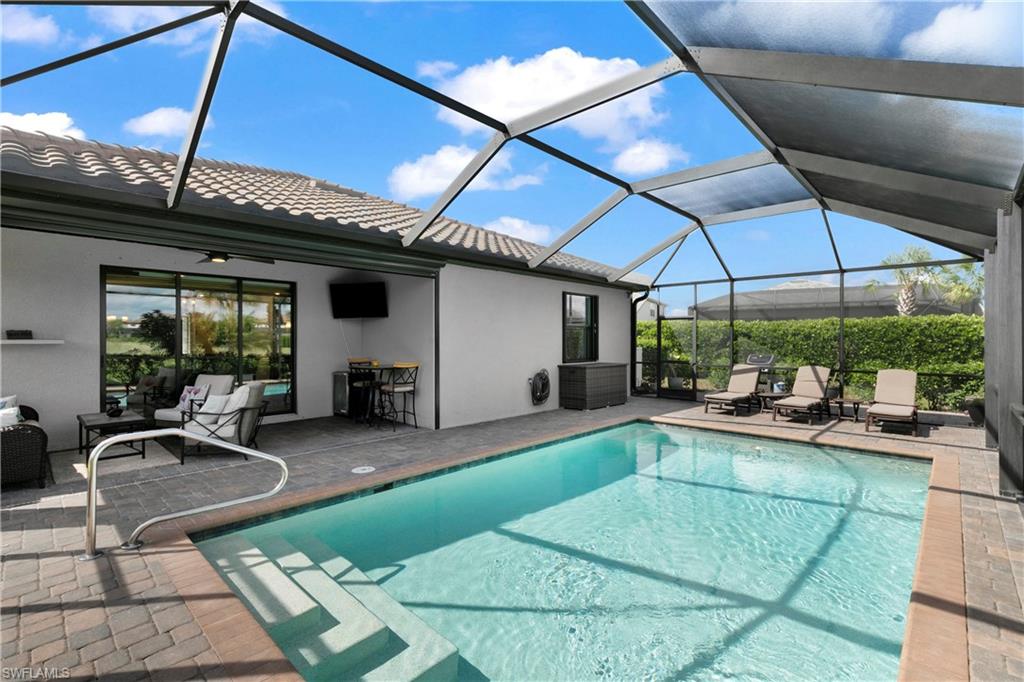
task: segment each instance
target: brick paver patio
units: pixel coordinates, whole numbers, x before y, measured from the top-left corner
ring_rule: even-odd
[[[110,551],[96,562],[75,561],[83,546],[84,484],[5,491],[2,502],[2,653],[4,667],[65,669],[76,679],[201,679],[295,677],[294,670],[223,583],[217,582],[181,530],[369,486],[523,445],[628,419],[661,415],[702,425],[856,447],[897,449],[956,459],[960,486],[947,492],[961,510],[962,526],[970,676],[975,680],[1005,679],[1023,675],[1024,627],[1021,599],[1024,570],[1024,527],[1019,506],[995,495],[996,458],[984,448],[981,430],[938,428],[922,438],[863,433],[863,425],[844,422],[810,426],[782,420],[771,429],[770,415],[707,416],[676,402],[634,398],[625,406],[589,412],[556,411],[443,431],[378,431],[339,429],[337,420],[328,419],[269,426],[261,438],[262,449],[285,457],[291,470],[288,486],[280,496],[251,507],[150,530],[143,552]],[[98,547],[114,549],[140,522],[156,514],[247,495],[271,486],[277,478],[277,468],[268,463],[216,455],[190,458],[187,462],[101,476]],[[378,470],[362,477],[350,470],[368,464]]]

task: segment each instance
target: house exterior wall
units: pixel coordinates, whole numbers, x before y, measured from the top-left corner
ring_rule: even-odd
[[[433,322],[423,326],[423,315],[407,313],[407,306],[430,306],[433,280],[376,273],[357,273],[344,269],[286,262],[272,265],[236,260],[223,264],[197,264],[200,254],[163,247],[9,229],[0,230],[0,326],[4,329],[32,329],[36,338],[65,339],[62,346],[0,346],[0,395],[18,394],[20,402],[38,408],[53,450],[77,446],[76,414],[99,411],[100,365],[100,265],[108,265],[292,281],[296,283],[297,414],[268,416],[267,422],[329,416],[332,412],[332,372],[347,367],[346,358],[353,355],[374,355],[386,361],[422,357],[433,360]],[[353,278],[388,279],[393,314],[387,320],[334,320],[331,314],[328,283]],[[432,427],[433,373],[431,364],[429,385],[422,386],[421,405],[429,406],[428,419],[420,425]]]
[[[533,413],[558,408],[558,366],[562,361],[562,292],[599,295],[598,332],[599,361],[628,363],[629,357],[630,300],[628,292],[615,288],[581,284],[449,264],[440,273],[441,424],[443,428]],[[535,407],[531,401],[527,380],[544,367],[551,373],[552,392],[546,404]]]

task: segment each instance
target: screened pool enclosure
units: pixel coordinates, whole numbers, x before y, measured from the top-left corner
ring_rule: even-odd
[[[990,435],[1011,452],[1017,479],[1020,475],[1021,427],[1010,406],[1022,402],[1021,210],[1024,149],[1024,48],[1019,41],[986,53],[941,46],[909,56],[888,41],[856,41],[840,16],[851,3],[752,3],[666,2],[627,2],[627,7],[664,47],[668,57],[578,92],[542,92],[543,105],[508,117],[389,67],[384,48],[355,49],[255,1],[179,0],[162,4],[190,7],[172,20],[59,60],[3,77],[4,89],[78,63],[201,22],[219,22],[162,209],[172,213],[185,201],[194,159],[218,91],[244,98],[247,89],[231,83],[228,49],[239,20],[270,27],[314,49],[309,59],[338,58],[370,87],[397,87],[489,137],[434,195],[414,224],[395,235],[394,248],[412,256],[423,251],[468,188],[506,161],[508,149],[569,171],[594,191],[594,200],[531,253],[510,253],[503,267],[634,289],[638,305],[655,305],[656,320],[635,323],[632,388],[640,393],[720,386],[729,365],[753,354],[772,354],[780,370],[811,362],[835,368],[843,391],[867,397],[875,371],[892,366],[919,370],[924,407],[958,410],[968,396],[986,397]],[[677,157],[675,171],[634,180],[583,143],[566,141],[565,128],[591,120],[651,88],[671,89],[680,82],[700,84],[701,95],[732,114],[738,132],[757,146],[738,156],[691,164]],[[914,3],[892,4],[899,22],[919,10]],[[567,252],[594,265],[587,271],[558,256]],[[811,32],[781,30],[794,22],[816,27]],[[22,4],[106,4],[37,0]],[[290,97],[282,79],[274,96]],[[785,233],[787,248],[771,237]],[[1008,12],[1019,20],[1019,5]],[[233,125],[218,115],[218,126]],[[685,121],[685,101],[677,113]]]

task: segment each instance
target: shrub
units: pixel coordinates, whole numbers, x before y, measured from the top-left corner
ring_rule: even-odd
[[[846,318],[845,323],[846,366],[848,371],[843,381],[846,395],[868,399],[873,395],[876,371],[885,368],[904,368],[919,371],[918,400],[923,409],[960,410],[965,397],[984,394],[984,319],[980,316],[957,314],[953,315],[892,316],[873,318]],[[839,319],[834,317],[808,320],[738,320],[734,322],[736,357],[741,359],[754,352],[774,352],[777,365],[787,367],[814,364],[838,368],[838,341]],[[698,325],[698,365],[729,364],[728,350],[729,324],[724,321],[700,321]],[[656,322],[637,322],[637,344],[645,350],[644,357],[653,359],[657,346]],[[689,345],[670,335],[663,337],[663,349],[677,357],[689,357]],[[703,370],[710,386],[727,382],[727,373],[717,370]],[[926,376],[935,373],[955,376]]]

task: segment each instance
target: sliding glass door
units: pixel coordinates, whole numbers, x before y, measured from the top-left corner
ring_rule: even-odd
[[[162,385],[165,400],[174,400],[183,385],[193,383],[197,374],[229,374],[239,382],[254,381],[264,382],[269,414],[295,411],[293,321],[294,287],[293,283],[151,271],[106,268],[102,269],[104,310],[102,374],[104,399],[124,403],[144,376],[166,375]]]

